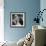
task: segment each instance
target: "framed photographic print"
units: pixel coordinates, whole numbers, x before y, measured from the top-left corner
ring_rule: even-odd
[[[25,12],[11,12],[10,15],[10,26],[13,27],[24,27],[25,25]]]

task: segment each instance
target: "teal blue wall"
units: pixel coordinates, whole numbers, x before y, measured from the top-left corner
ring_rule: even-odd
[[[43,21],[44,22],[40,21],[40,25],[44,26],[45,28],[46,26],[46,10],[43,12],[42,18],[43,16]],[[43,11],[41,10],[46,9],[46,4],[46,0],[41,0],[40,3],[40,10]]]
[[[39,12],[40,6],[40,0],[4,0],[4,34],[5,38],[4,36],[5,40],[10,41],[17,41],[21,38],[25,36],[29,31],[32,31],[32,22],[35,23],[33,21],[34,17],[38,16],[35,14],[38,10]],[[10,25],[10,12],[18,12],[16,11],[20,12],[18,11],[22,12],[26,12],[26,24],[25,28],[11,28]],[[13,33],[13,31],[14,31],[14,32]]]

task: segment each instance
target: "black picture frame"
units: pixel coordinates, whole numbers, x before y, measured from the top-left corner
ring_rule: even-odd
[[[26,21],[25,23],[26,18],[25,15],[26,17],[26,12],[10,12],[10,27],[14,28],[17,27],[25,27],[25,25]]]

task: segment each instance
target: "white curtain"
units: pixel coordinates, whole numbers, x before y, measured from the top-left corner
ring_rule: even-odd
[[[4,0],[0,0],[0,42],[3,42],[4,40]]]

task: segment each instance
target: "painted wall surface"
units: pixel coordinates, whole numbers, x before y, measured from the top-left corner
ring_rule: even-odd
[[[43,16],[43,23],[41,20],[40,25],[41,25],[46,27],[46,10],[43,12],[42,18]],[[40,3],[40,7],[41,11],[44,9],[46,9],[46,4],[46,0],[41,0]]]
[[[38,15],[34,14],[39,11],[40,7],[40,0],[4,0],[4,37],[5,35],[4,39],[8,41],[17,41],[21,38],[25,36],[29,31],[32,31],[32,23],[35,23],[33,22],[32,22],[35,16],[36,17]],[[22,12],[26,12],[26,24],[25,28],[11,28],[10,25],[10,12],[20,12],[18,11]]]

